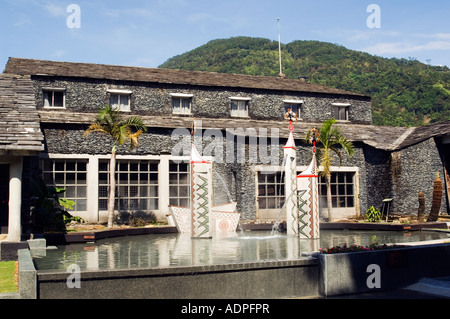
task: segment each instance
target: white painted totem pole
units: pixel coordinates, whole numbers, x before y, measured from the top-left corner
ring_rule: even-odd
[[[309,141],[313,146],[313,157],[307,169],[297,176],[298,202],[299,226],[299,234],[300,238],[316,239],[320,238],[319,221],[319,203],[318,180],[318,170],[316,160],[316,144],[319,140],[319,130],[312,128],[309,133]]]
[[[211,220],[212,200],[212,162],[203,159],[198,152],[194,144],[194,137],[196,126],[194,121],[192,133],[192,142],[190,159],[191,179],[191,238],[212,238]]]
[[[298,235],[299,227],[297,197],[297,178],[296,167],[297,163],[296,158],[296,147],[293,132],[293,122],[297,122],[296,114],[289,109],[284,118],[289,121],[289,137],[284,149],[284,159],[285,189],[285,193],[286,227],[287,235]]]

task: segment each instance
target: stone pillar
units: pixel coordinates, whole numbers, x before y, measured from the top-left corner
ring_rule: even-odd
[[[304,172],[297,176],[298,201],[299,219],[299,234],[300,238],[306,238],[315,239],[320,237],[319,224],[319,204],[318,181],[318,173],[315,152],[313,158],[309,166]]]
[[[192,142],[190,163],[191,179],[191,219],[192,223],[191,230],[192,238],[212,238],[211,219],[212,197],[212,162],[206,161],[199,155],[194,143]]]
[[[292,130],[290,131],[288,140],[284,148],[284,155],[285,163],[284,167],[285,181],[285,199],[286,221],[286,227],[288,235],[297,235],[299,227],[298,218],[297,196],[296,163],[296,148]]]
[[[9,213],[8,236],[8,241],[13,242],[19,242],[21,239],[21,214],[22,192],[22,168],[23,158],[18,156],[16,161],[9,164],[10,169],[9,173],[10,177],[9,182]]]

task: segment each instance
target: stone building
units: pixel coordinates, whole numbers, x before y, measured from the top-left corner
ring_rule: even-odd
[[[38,114],[43,145],[42,149],[37,148],[24,169],[33,176],[41,176],[47,184],[66,188],[65,197],[76,202],[73,214],[91,222],[102,222],[106,219],[109,161],[111,142],[104,134],[90,134],[87,138],[82,135],[102,106],[112,105],[127,115],[140,116],[148,127],[148,132],[141,135],[139,148],[132,150],[125,146],[118,149],[116,208],[122,217],[131,214],[144,214],[163,221],[169,212],[169,205],[188,206],[190,198],[188,166],[190,134],[194,119],[199,123],[195,133],[195,143],[203,155],[214,160],[214,205],[236,200],[243,220],[267,220],[284,219],[281,208],[284,200],[283,175],[283,147],[288,136],[288,128],[283,116],[289,108],[296,112],[298,119],[294,131],[297,148],[298,171],[305,169],[311,158],[311,146],[304,142],[305,133],[312,127],[319,127],[324,120],[335,118],[340,129],[355,144],[355,155],[333,166],[332,188],[333,208],[337,217],[355,216],[365,212],[372,205],[381,208],[382,199],[393,198],[391,212],[401,214],[417,214],[417,194],[421,191],[425,192],[427,209],[431,206],[432,185],[437,172],[444,178],[449,164],[450,123],[446,122],[419,128],[381,127],[372,125],[370,97],[346,91],[279,77],[268,77],[78,63],[59,62],[14,58],[10,58],[0,79],[15,77],[27,79],[23,84],[34,93],[33,111]],[[324,181],[320,180],[321,209],[326,210]],[[448,190],[442,200],[441,212],[448,212]],[[11,86],[17,96],[27,93]],[[22,225],[27,223],[27,212],[23,211]],[[0,150],[5,143],[0,140]]]

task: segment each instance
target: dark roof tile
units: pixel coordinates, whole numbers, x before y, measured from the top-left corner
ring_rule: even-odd
[[[304,92],[343,95],[356,96],[370,98],[361,94],[310,83],[306,83],[300,80],[277,77],[258,76],[235,74],[231,74],[197,71],[191,71],[167,69],[109,65],[86,63],[64,62],[17,58],[10,58],[6,66],[4,73],[25,75],[37,75],[60,76],[117,80],[160,83],[169,84],[181,84],[207,86],[229,87]]]

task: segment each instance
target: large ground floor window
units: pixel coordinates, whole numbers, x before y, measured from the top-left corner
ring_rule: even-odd
[[[331,174],[331,179],[330,183],[331,187],[332,208],[348,208],[355,207],[355,172],[335,172]],[[322,209],[327,207],[327,194],[326,179],[319,174],[319,205]]]
[[[258,205],[259,209],[280,209],[284,204],[285,198],[284,175],[280,172],[272,173],[262,172],[258,172]]]
[[[257,195],[257,218],[262,219],[274,219],[279,218],[281,208],[283,207],[285,199],[284,179],[284,172],[271,168],[261,167],[257,171],[256,185]],[[347,168],[348,172],[343,168],[339,168],[331,174],[331,182],[332,208],[338,210],[343,214],[347,214],[354,215],[357,203],[356,197],[357,193],[357,168]],[[319,205],[322,211],[327,208],[327,191],[325,178],[319,174]],[[298,170],[297,175],[303,171]]]
[[[189,164],[180,162],[178,163],[170,160],[169,167],[169,195],[170,199],[169,201],[170,205],[184,207],[190,207],[190,179]]]
[[[188,159],[175,157],[168,155],[124,156],[118,155],[116,161],[115,178],[116,182],[115,197],[115,210],[121,212],[142,212],[154,215],[159,219],[163,220],[170,212],[169,205],[189,207],[190,203],[190,187]],[[44,154],[40,161],[41,175],[47,186],[55,186],[67,189],[62,197],[73,200],[76,204],[72,212],[88,221],[97,222],[102,222],[106,219],[110,184],[110,177],[109,173],[110,157],[106,155],[100,155],[78,154],[74,155],[60,154]]]
[[[47,186],[54,186],[60,188],[64,188],[65,190],[61,197],[74,201],[76,204],[71,211],[86,211],[87,205],[87,160],[63,159],[46,159],[41,162],[42,177]]]
[[[116,180],[115,199],[115,209],[121,211],[139,211],[158,210],[158,162],[145,160],[121,160],[116,161],[115,180]],[[109,160],[101,160],[99,163],[99,187],[98,198],[99,202],[98,206],[100,210],[107,210],[107,206],[110,186],[110,164]]]

